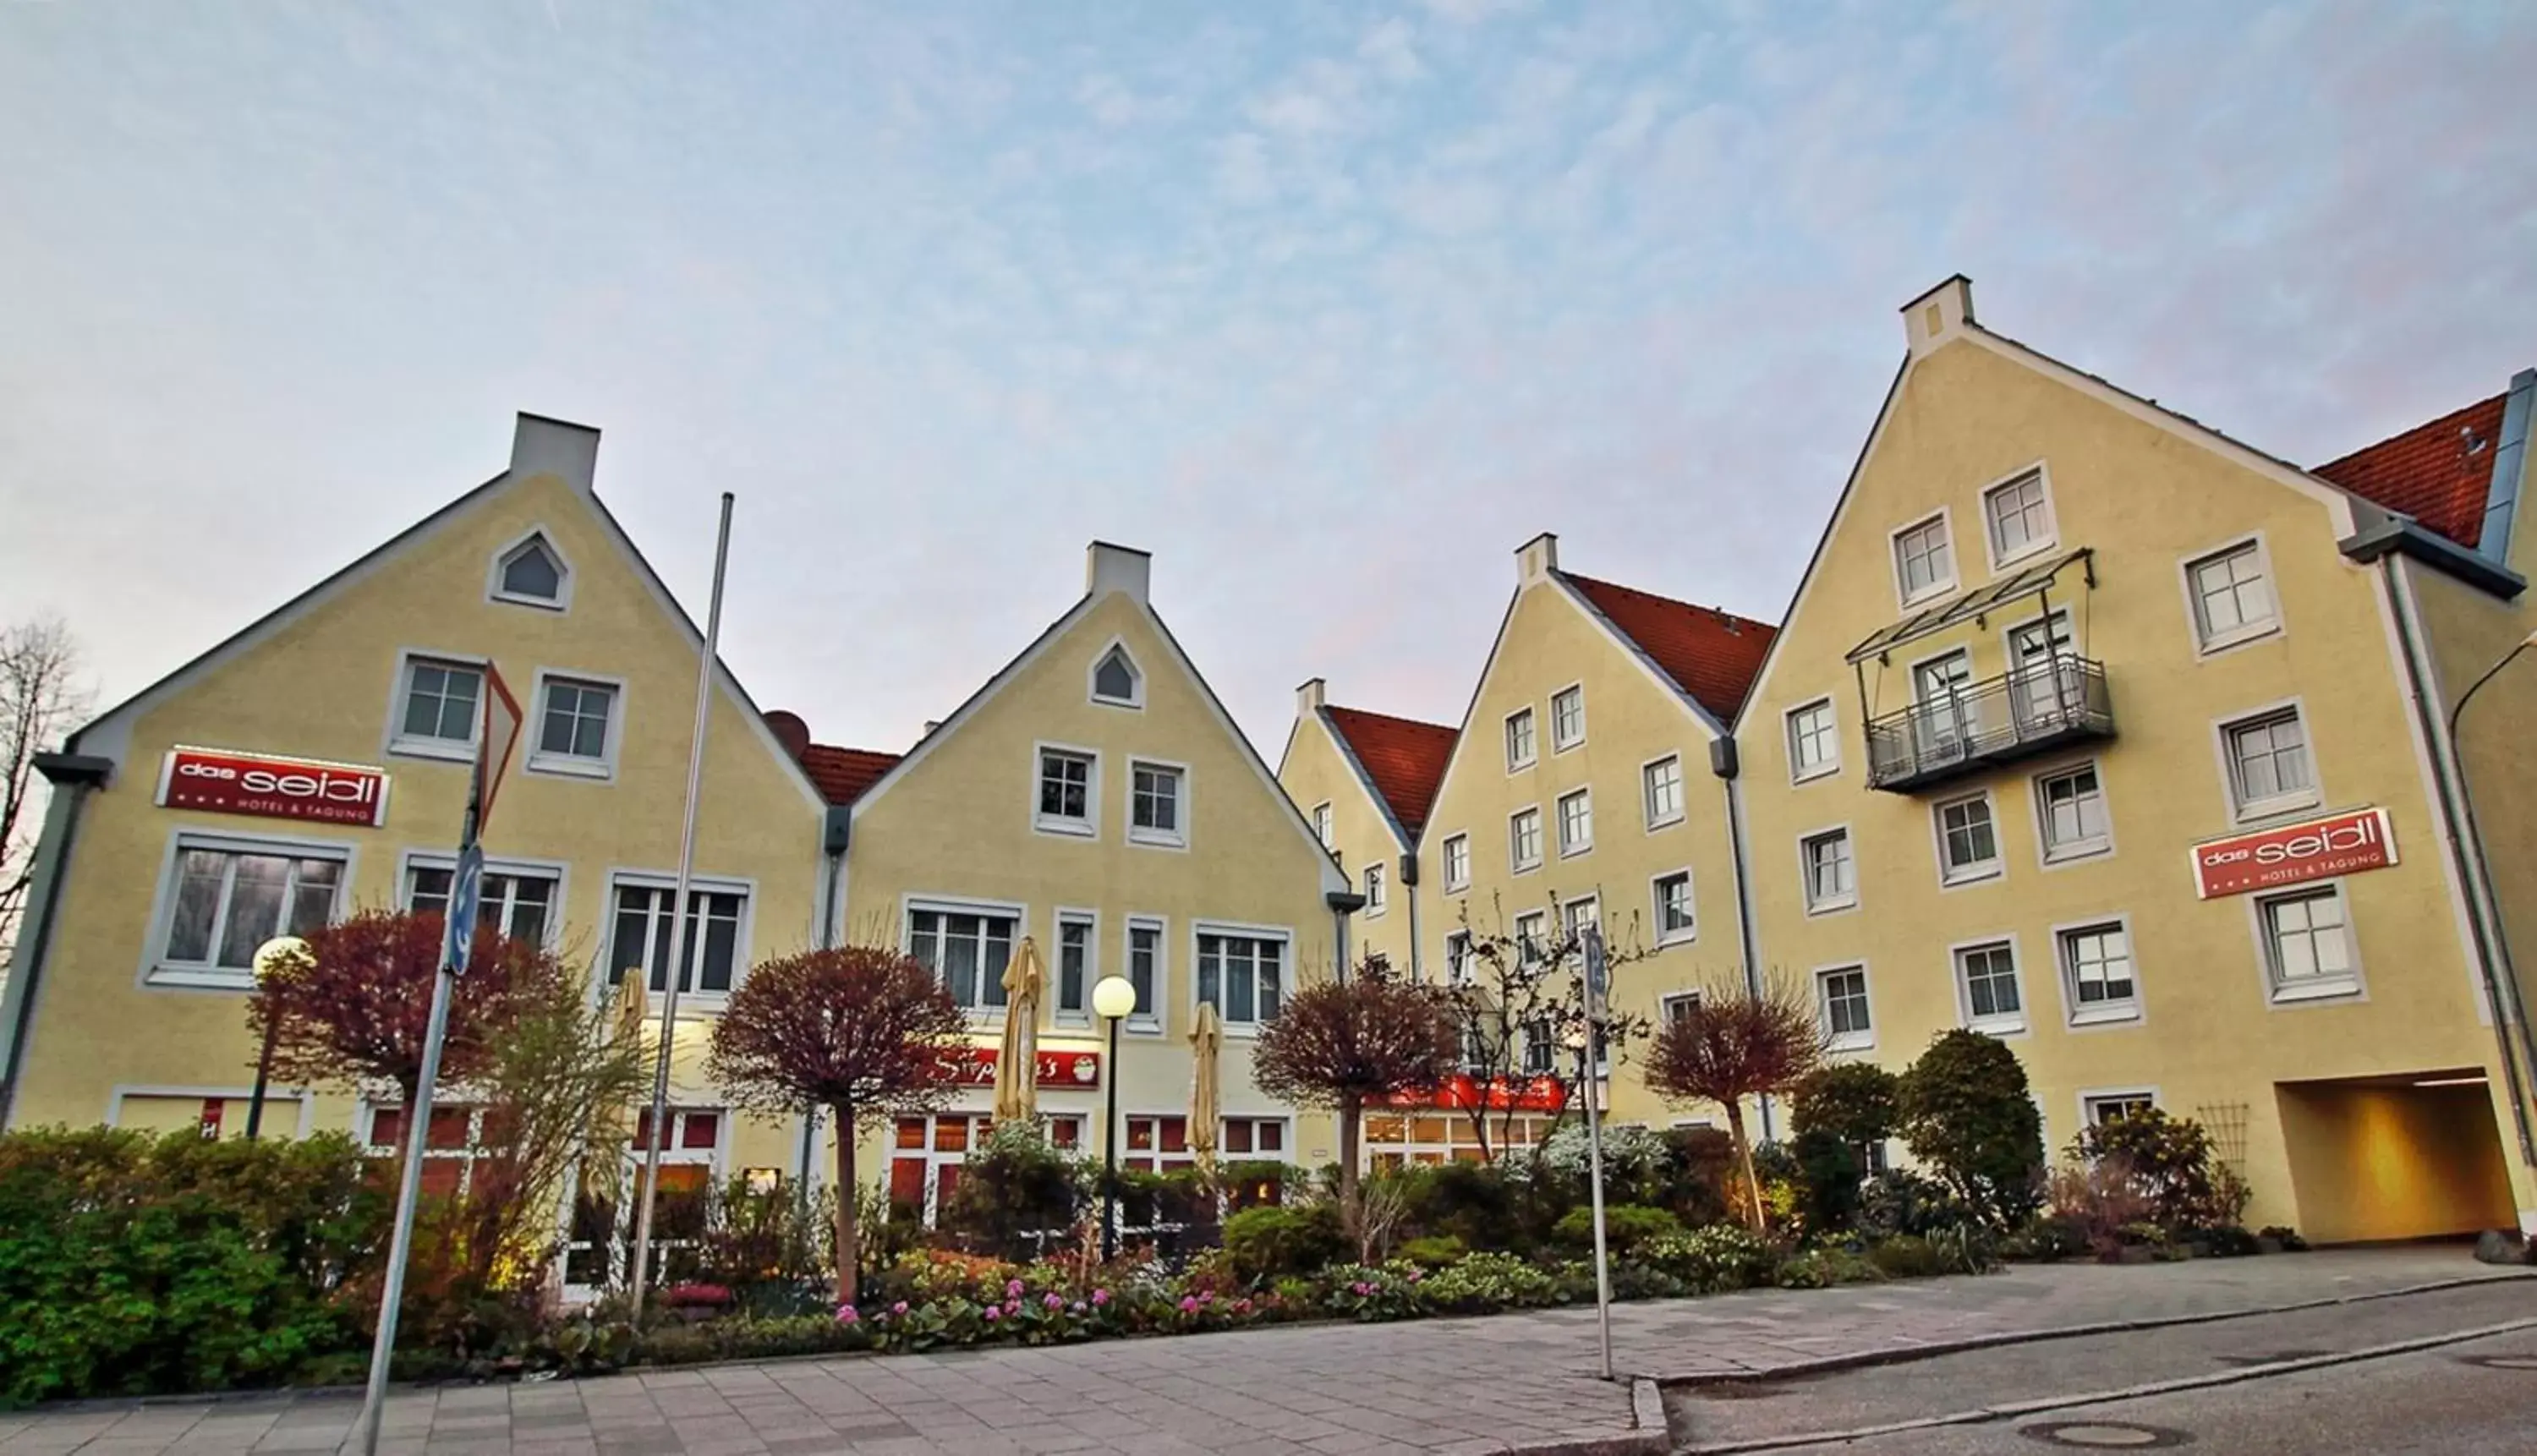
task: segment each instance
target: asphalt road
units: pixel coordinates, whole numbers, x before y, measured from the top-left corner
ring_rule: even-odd
[[[1753,1447],[1893,1456],[2033,1456],[2056,1450],[2197,1449],[2239,1456],[2337,1456],[2341,1453],[2426,1452],[2526,1456],[2537,1449],[2537,1284],[2510,1283],[2268,1316],[1999,1348],[1804,1379],[1667,1391],[1669,1423],[1683,1450]],[[2232,1383],[1854,1439],[1811,1438],[1877,1425],[2233,1372],[2257,1375]],[[2520,1322],[2526,1327],[2464,1342],[2283,1373],[2257,1373],[2264,1364],[2354,1354]]]

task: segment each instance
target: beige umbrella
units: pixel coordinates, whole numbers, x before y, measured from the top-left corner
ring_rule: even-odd
[[[1220,1115],[1219,1057],[1222,1042],[1221,1024],[1213,1004],[1202,1002],[1198,1009],[1196,1024],[1190,1038],[1194,1050],[1194,1083],[1187,1140],[1200,1168],[1211,1174],[1216,1167],[1217,1131]]]
[[[1036,1024],[1045,972],[1034,939],[1025,935],[1012,955],[1001,981],[1008,997],[997,1070],[993,1115],[996,1123],[1018,1122],[1036,1115]]]

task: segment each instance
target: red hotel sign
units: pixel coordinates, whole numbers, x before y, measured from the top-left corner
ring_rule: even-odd
[[[181,746],[167,752],[156,798],[160,806],[374,827],[384,823],[390,779],[380,768],[273,757]]]
[[[1459,1073],[1430,1092],[1398,1094],[1386,1100],[1386,1105],[1398,1108],[1426,1108],[1463,1110],[1483,1107],[1492,1111],[1515,1110],[1559,1111],[1567,1102],[1564,1084],[1556,1077],[1519,1079],[1512,1086],[1504,1079],[1490,1079],[1484,1091],[1476,1078]]]
[[[1043,1048],[1036,1052],[1036,1086],[1059,1090],[1073,1087],[1089,1090],[1100,1083],[1100,1052],[1088,1050],[1052,1050]],[[1001,1049],[995,1045],[969,1045],[947,1057],[954,1069],[956,1081],[963,1086],[994,1087]]]
[[[2197,845],[2191,852],[2199,896],[2206,899],[2389,866],[2398,861],[2390,817],[2384,808],[2373,808]]]

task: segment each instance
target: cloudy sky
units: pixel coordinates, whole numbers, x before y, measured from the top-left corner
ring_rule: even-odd
[[[1572,569],[1776,620],[1901,352],[1899,305],[1951,271],[1974,276],[1984,322],[2284,455],[2314,463],[2498,389],[2537,357],[2537,153],[2523,99],[2537,68],[2537,7],[1735,3],[1260,5],[442,3],[401,6],[0,2],[0,621],[55,610],[84,638],[103,696],[127,694],[501,467],[517,409],[602,425],[601,490],[682,596],[702,607],[716,491],[740,494],[726,653],[763,704],[801,710],[823,740],[900,748],[1071,602],[1093,536],[1154,549],[1156,601],[1263,751],[1277,752],[1299,679],[1323,673],[1341,702],[1457,720],[1530,535],[1555,529]]]

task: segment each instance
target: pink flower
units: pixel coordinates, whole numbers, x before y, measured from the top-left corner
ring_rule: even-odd
[[[1062,1306],[1065,1302],[1062,1296],[1054,1292],[1050,1292],[1044,1296],[1043,1303],[1046,1308],[1054,1310]]]
[[[1351,1285],[1351,1292],[1358,1297],[1368,1296],[1372,1291],[1372,1287],[1364,1282],[1357,1282]]]
[[[1248,1313],[1252,1307],[1252,1300],[1248,1298],[1242,1298],[1233,1303],[1232,1308],[1237,1313]]]
[[[893,1303],[889,1312],[893,1315],[904,1315],[908,1312],[909,1306],[906,1300],[900,1300]]]
[[[837,1322],[841,1324],[854,1324],[858,1322],[860,1317],[855,1307],[851,1304],[844,1304],[839,1307],[835,1317]]]
[[[1096,1288],[1091,1297],[1091,1303],[1096,1306],[1105,1305],[1110,1301],[1110,1293],[1105,1289]]]
[[[1003,1306],[1006,1313],[1010,1314],[1018,1313],[1020,1308],[1020,1300],[1016,1298],[1011,1298]]]
[[[1081,1300],[1075,1300],[1070,1307],[1070,1312],[1080,1315],[1086,1311],[1086,1303]]]
[[[984,1318],[991,1322],[999,1319],[1003,1311],[998,1305],[987,1305],[984,1310]]]
[[[1006,1287],[1006,1292],[1008,1298],[1014,1298],[1020,1296],[1024,1289],[1023,1282],[1017,1278],[1008,1281]]]
[[[1179,1306],[1183,1313],[1195,1313],[1200,1307],[1200,1300],[1194,1297],[1184,1297]]]

